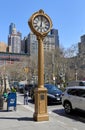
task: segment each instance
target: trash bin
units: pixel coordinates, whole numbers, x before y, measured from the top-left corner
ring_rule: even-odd
[[[3,108],[4,102],[4,100],[1,94],[0,96],[0,110],[4,109]]]
[[[15,112],[16,110],[16,98],[17,100],[16,93],[14,92],[12,92],[8,94],[7,103],[7,112],[9,109],[9,107],[14,107]]]

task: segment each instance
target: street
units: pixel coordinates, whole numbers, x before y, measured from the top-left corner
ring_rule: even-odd
[[[75,130],[82,130],[80,129],[84,130],[85,128],[85,113],[77,112],[77,111],[72,113],[72,115],[66,115],[65,113],[62,105],[54,104],[56,105],[49,105],[48,107],[48,111],[50,119],[49,120],[52,118],[53,120],[55,117],[56,122],[58,125],[67,129],[70,128],[68,129]],[[34,111],[34,104],[31,100],[29,96],[29,105],[23,105],[23,101],[23,94],[17,93],[17,98],[19,103],[22,104],[24,108],[25,106],[26,109],[30,109],[33,113]]]

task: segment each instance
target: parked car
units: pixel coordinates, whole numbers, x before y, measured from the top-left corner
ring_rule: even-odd
[[[24,90],[25,84],[19,84],[18,90],[20,93],[24,93]]]
[[[85,86],[85,81],[83,80],[78,80],[76,81],[71,81],[67,82],[67,85],[68,87],[73,86]]]
[[[56,86],[52,84],[45,84],[44,87],[47,88],[47,102],[50,103],[62,103],[62,91]],[[31,91],[31,97],[33,101],[34,99],[34,91],[35,87],[38,87],[36,86],[32,88]]]
[[[69,114],[74,110],[78,109],[79,110],[85,111],[85,86],[73,86],[71,87],[66,87],[66,88],[62,95],[62,104],[64,108],[66,113]]]

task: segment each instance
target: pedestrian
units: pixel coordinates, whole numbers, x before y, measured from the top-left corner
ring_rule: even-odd
[[[11,92],[16,92],[16,88],[15,90],[14,86],[11,87]]]
[[[28,105],[28,95],[29,95],[27,90],[24,95],[24,105]]]

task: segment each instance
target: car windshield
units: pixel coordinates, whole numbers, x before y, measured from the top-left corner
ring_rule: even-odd
[[[60,91],[57,86],[50,84],[45,84],[45,87],[48,89],[50,89],[54,91]]]
[[[78,84],[81,86],[85,86],[85,81],[82,81]]]

